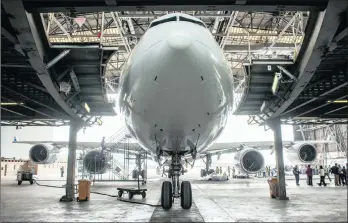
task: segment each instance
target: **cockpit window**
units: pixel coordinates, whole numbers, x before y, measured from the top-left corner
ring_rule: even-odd
[[[174,21],[177,21],[177,17],[175,16],[165,19],[153,22],[150,24],[149,28],[156,26],[160,24]]]
[[[206,28],[205,24],[202,22],[195,20],[180,16],[179,17],[179,21],[184,21],[194,23],[202,26]]]

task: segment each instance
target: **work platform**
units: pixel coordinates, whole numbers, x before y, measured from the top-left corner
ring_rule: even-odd
[[[293,65],[293,60],[274,60],[253,60],[251,64],[248,64],[243,67],[245,74],[245,87],[243,90],[243,95],[240,103],[234,113],[236,115],[252,115],[261,113],[261,107],[264,102],[272,99],[272,97],[277,97],[272,94],[272,84],[274,80],[275,73],[280,71],[279,66],[286,69],[286,70],[290,70]]]
[[[317,186],[311,187],[305,185],[305,180],[301,179],[299,188],[295,184],[295,180],[288,181],[287,192],[291,199],[287,201],[280,201],[270,198],[268,185],[265,179],[230,179],[229,181],[219,182],[192,180],[193,204],[191,210],[185,210],[180,207],[180,201],[176,200],[171,210],[165,211],[160,207],[156,207],[122,202],[113,197],[91,194],[90,201],[82,203],[75,202],[69,203],[61,203],[57,201],[65,189],[42,187],[35,185],[21,185],[19,188],[14,180],[2,180],[1,185],[2,196],[1,201],[1,216],[3,221],[28,221],[27,216],[31,216],[31,221],[67,221],[140,222],[227,222],[238,222],[242,221],[259,222],[342,222],[347,220],[347,187],[336,187],[331,184],[325,188]],[[131,201],[144,202],[155,205],[159,205],[161,180],[149,180],[146,186],[148,190],[146,198],[142,200],[141,196],[135,196]],[[117,183],[96,183],[90,190],[117,196],[116,186],[130,186],[135,184]],[[47,182],[47,184],[57,185],[63,182]],[[314,179],[314,184],[319,180]]]

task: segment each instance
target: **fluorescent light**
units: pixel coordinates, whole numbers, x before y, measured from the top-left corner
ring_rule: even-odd
[[[84,103],[84,107],[89,114],[90,110],[90,109],[87,103]]]
[[[271,89],[273,94],[275,95],[277,92],[279,88],[279,85],[281,74],[276,72],[274,76],[272,87],[272,89]]]
[[[102,125],[103,122],[102,121],[100,118],[97,118],[96,120],[99,125]]]
[[[348,100],[335,100],[331,101],[333,100],[328,100],[327,103],[348,103]]]
[[[1,102],[1,106],[16,105],[22,105],[25,103],[19,102],[20,103],[16,102]]]
[[[293,65],[294,63],[293,61],[289,60],[278,60],[272,59],[274,60],[258,60],[252,61],[252,64],[265,65]]]

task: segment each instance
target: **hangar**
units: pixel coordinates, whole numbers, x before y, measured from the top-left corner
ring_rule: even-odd
[[[335,214],[335,220],[342,221],[347,219],[346,206],[346,188],[330,186],[318,204],[318,187],[292,188],[286,178],[284,161],[285,147],[297,148],[298,154],[310,155],[313,150],[282,141],[281,124],[294,125],[295,141],[326,141],[315,145],[315,158],[322,159],[317,165],[327,165],[328,153],[347,158],[347,2],[338,0],[298,1],[252,1],[122,1],[81,1],[9,0],[2,2],[1,59],[1,126],[21,128],[37,128],[63,126],[70,126],[69,142],[44,140],[40,144],[13,140],[17,143],[32,144],[30,160],[39,165],[51,165],[62,147],[68,147],[65,184],[59,187],[36,180],[34,187],[19,187],[11,181],[2,185],[1,190],[7,200],[1,199],[2,217],[9,221],[26,221],[28,211],[36,216],[31,220],[40,221],[72,220],[93,221],[218,221],[330,221]],[[179,181],[179,176],[186,171],[182,162],[193,166],[196,159],[204,159],[207,173],[211,166],[211,155],[221,155],[229,150],[244,151],[248,144],[236,146],[211,145],[223,130],[228,111],[236,115],[248,115],[250,125],[259,125],[274,132],[274,143],[266,146],[275,153],[277,177],[273,188],[277,193],[277,201],[261,194],[259,190],[268,191],[266,180],[253,182],[252,193],[248,192],[249,182],[231,180],[228,184],[210,184],[206,186],[197,180]],[[94,176],[93,181],[112,181],[133,186],[137,183],[132,179],[141,178],[142,188],[147,188],[147,195],[138,201],[117,198],[114,185],[96,184],[92,186],[92,197],[86,205],[76,202],[78,180],[86,178],[85,171]],[[119,106],[126,115],[126,128],[122,128],[100,143],[77,142],[77,133],[82,129],[104,124],[103,117],[119,115],[114,106]],[[168,167],[171,181],[161,178],[157,181],[148,180],[146,174],[148,159]],[[242,169],[254,173],[247,161],[255,159],[257,152],[253,151],[250,158],[240,158]],[[13,202],[20,203],[24,196],[36,210],[28,210],[14,206]],[[77,151],[82,147],[92,149],[101,147],[101,151],[89,151],[78,158]],[[123,164],[112,157],[111,153],[123,154]],[[311,205],[319,205],[314,213],[307,213]],[[136,160],[136,172],[130,166],[130,159]],[[107,169],[110,173],[107,180],[101,176]],[[11,159],[1,160],[7,168]],[[122,95],[116,103],[114,97],[117,93]],[[245,203],[254,207],[245,211]],[[334,208],[335,212],[325,213],[328,208]],[[43,186],[48,191],[41,194]],[[329,207],[325,200],[331,200]]]

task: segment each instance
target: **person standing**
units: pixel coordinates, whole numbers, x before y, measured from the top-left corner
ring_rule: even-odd
[[[61,177],[64,177],[64,167],[62,166],[60,170],[61,172]]]
[[[343,186],[346,185],[347,185],[347,181],[346,174],[347,176],[347,171],[345,167],[344,165],[341,171],[341,181]]]
[[[235,167],[233,165],[232,172],[232,176],[234,179],[235,175]]]
[[[222,167],[220,165],[220,174],[222,174]]]
[[[263,172],[263,178],[266,178],[266,169],[264,167]]]
[[[102,152],[105,150],[105,137],[102,138],[101,146]]]
[[[297,165],[296,164],[293,170],[293,173],[295,177],[296,183],[297,186],[301,185],[299,183],[299,176],[300,172]]]
[[[216,174],[219,174],[219,167],[217,165],[216,170]]]
[[[341,186],[341,173],[342,169],[340,165],[338,165],[338,176],[339,182],[339,186]]]
[[[320,177],[320,181],[319,185],[320,187],[323,183],[324,186],[326,186],[325,179],[325,172],[322,165],[320,165],[319,173]]]
[[[331,179],[329,175],[329,167],[328,169],[326,165],[324,169],[325,177],[324,177],[325,179],[326,175],[331,183]]]
[[[230,166],[228,166],[228,176],[230,176],[230,173],[231,169],[230,171]]]
[[[346,176],[346,186],[348,186],[347,182],[348,176],[348,163],[346,163],[346,168],[345,168],[347,173]]]
[[[338,186],[339,184],[339,174],[338,170],[339,170],[336,162],[335,165],[336,166],[331,167],[330,173],[331,172],[333,175],[334,173],[335,181],[335,186]]]
[[[311,167],[310,166],[309,164],[308,167],[306,171],[307,177],[307,184],[311,186],[313,186],[312,179],[313,175],[313,171]]]

